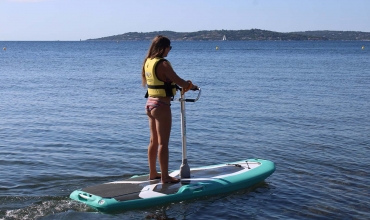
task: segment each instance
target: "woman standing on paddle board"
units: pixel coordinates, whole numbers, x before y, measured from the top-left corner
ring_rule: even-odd
[[[142,77],[142,85],[149,88],[146,95],[148,99],[146,105],[146,111],[149,120],[150,134],[150,142],[148,148],[148,159],[150,172],[149,179],[157,179],[161,178],[162,183],[176,183],[180,181],[179,179],[169,176],[168,172],[169,156],[169,146],[168,148],[172,122],[172,117],[170,105],[171,98],[176,94],[176,84],[183,88],[184,92],[185,92],[191,89],[195,91],[198,87],[190,81],[186,81],[179,77],[174,71],[169,61],[164,59],[168,54],[172,48],[170,40],[166,37],[162,36],[156,36],[153,40],[146,56],[144,60],[141,77]],[[156,166],[157,153],[160,166],[161,174],[157,173]]]

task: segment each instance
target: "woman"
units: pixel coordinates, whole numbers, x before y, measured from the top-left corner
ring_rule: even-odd
[[[148,159],[150,172],[149,177],[150,180],[161,178],[162,183],[176,183],[180,181],[179,179],[169,176],[168,172],[169,156],[169,149],[168,147],[172,122],[172,118],[170,104],[171,99],[176,93],[176,84],[183,88],[183,91],[194,90],[198,88],[197,86],[192,84],[191,81],[186,81],[179,77],[174,71],[169,61],[164,59],[168,54],[172,48],[170,41],[167,37],[161,36],[156,36],[153,40],[143,64],[142,75],[142,85],[148,87],[147,96],[146,111],[149,120],[150,134],[150,142],[148,148]],[[157,153],[160,166],[161,173],[159,174],[156,169],[156,165]]]

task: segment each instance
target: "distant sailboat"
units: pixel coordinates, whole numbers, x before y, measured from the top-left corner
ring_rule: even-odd
[[[228,40],[226,38],[226,35],[224,35],[222,40],[224,41]]]

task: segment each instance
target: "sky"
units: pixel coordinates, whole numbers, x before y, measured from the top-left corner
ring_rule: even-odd
[[[253,28],[281,32],[305,31],[314,30],[359,31],[370,32],[370,0],[0,0],[0,41],[76,41],[122,34],[129,32],[145,32],[160,31],[193,32],[203,30],[248,30]]]

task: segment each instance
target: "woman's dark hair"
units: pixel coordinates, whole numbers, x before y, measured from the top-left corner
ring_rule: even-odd
[[[143,64],[141,78],[142,76],[142,86],[145,87],[146,85],[145,70],[144,66],[146,61],[148,58],[163,57],[165,50],[165,49],[169,47],[171,43],[169,39],[168,38],[161,35],[157,35],[152,41],[151,45],[145,58]]]

